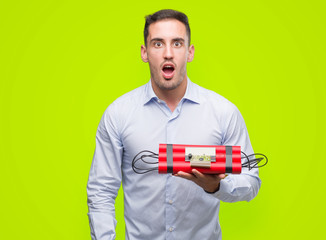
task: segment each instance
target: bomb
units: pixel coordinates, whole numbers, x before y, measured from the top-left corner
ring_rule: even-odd
[[[138,153],[134,158],[132,162],[132,167],[135,173],[141,174],[153,171],[157,171],[161,174],[175,174],[180,171],[191,173],[193,168],[205,174],[219,174],[223,173],[234,174],[241,174],[242,168],[247,167],[249,170],[267,165],[268,159],[264,154],[258,153],[248,155],[241,151],[241,146],[209,145],[195,145],[173,144],[159,144],[159,152],[158,154],[151,151],[145,150]],[[263,164],[259,164],[264,160]],[[246,159],[243,162],[242,159]]]

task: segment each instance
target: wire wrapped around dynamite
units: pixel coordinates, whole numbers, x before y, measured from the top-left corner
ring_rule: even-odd
[[[154,171],[158,171],[158,173],[170,173],[175,174],[180,171],[191,173],[193,168],[201,172],[207,174],[218,174],[223,173],[236,174],[240,174],[243,168],[248,168],[249,170],[265,166],[269,159],[263,154],[259,153],[255,153],[248,155],[242,151],[240,146],[208,145],[194,145],[172,144],[159,144],[159,152],[158,154],[151,151],[145,150],[138,153],[134,158],[132,162],[133,171],[139,174],[142,174]]]

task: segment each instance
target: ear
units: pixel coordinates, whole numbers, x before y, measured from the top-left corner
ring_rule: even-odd
[[[191,62],[192,61],[194,57],[194,53],[195,49],[194,50],[194,45],[190,45],[188,49],[188,53],[187,62]]]
[[[148,62],[147,51],[146,47],[143,45],[141,47],[141,57],[143,62]]]

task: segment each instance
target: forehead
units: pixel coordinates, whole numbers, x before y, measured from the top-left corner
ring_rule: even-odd
[[[149,29],[148,40],[150,40],[154,38],[171,39],[176,38],[182,38],[187,39],[186,29],[185,25],[181,22],[175,19],[164,19],[150,24]]]

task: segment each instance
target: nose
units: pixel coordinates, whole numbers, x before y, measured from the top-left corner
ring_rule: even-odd
[[[164,50],[164,58],[167,59],[172,59],[173,57],[173,48],[171,46],[167,45]]]

